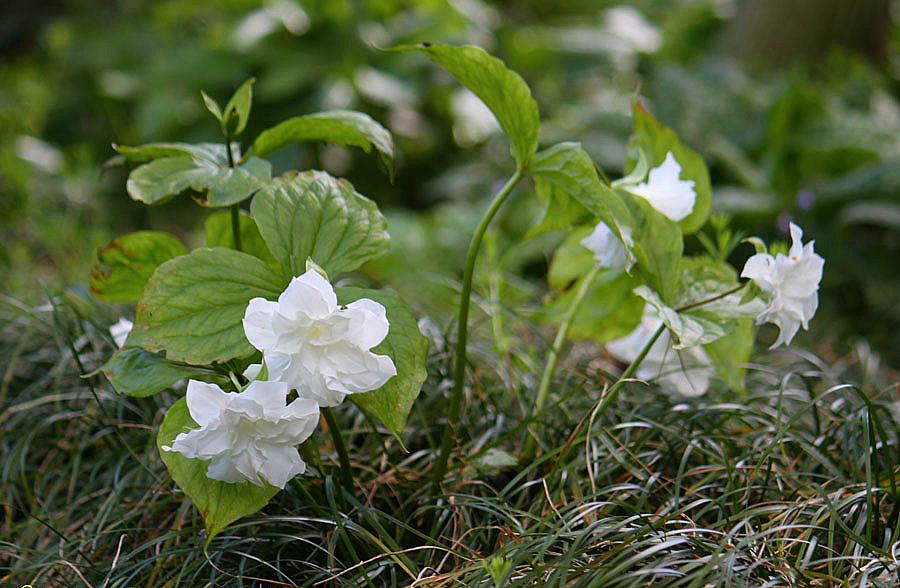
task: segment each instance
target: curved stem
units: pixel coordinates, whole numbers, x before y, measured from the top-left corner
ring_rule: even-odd
[[[545,366],[531,415],[533,417],[539,414],[545,405],[554,373],[571,324],[584,298],[599,272],[600,268],[595,266],[585,276],[578,288],[572,301],[568,308],[552,345],[548,351]],[[533,431],[529,428],[530,435],[527,439],[524,450],[525,456],[533,453],[537,439]]]
[[[353,482],[352,469],[347,448],[337,422],[336,418],[332,409],[327,407],[323,407],[321,412],[324,416],[338,455],[340,466],[341,481],[346,490],[352,494],[354,489]]]
[[[449,402],[447,422],[443,433],[440,451],[433,473],[434,486],[439,486],[446,472],[453,439],[453,432],[458,422],[463,395],[466,361],[466,352],[468,331],[467,327],[473,278],[475,263],[482,238],[492,219],[523,176],[518,169],[509,179],[497,194],[475,230],[467,255],[463,278],[458,318],[458,329],[454,371],[454,383]]]

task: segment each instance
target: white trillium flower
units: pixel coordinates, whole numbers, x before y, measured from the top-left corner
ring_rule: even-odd
[[[672,348],[670,332],[665,330],[650,349],[635,374],[637,378],[648,381],[656,380],[665,387],[671,388],[684,396],[700,396],[706,392],[714,373],[710,358],[700,346],[679,350]],[[645,305],[641,322],[633,331],[624,337],[607,343],[606,348],[613,357],[625,363],[630,363],[635,360],[656,331],[663,323],[653,306]]]
[[[792,244],[788,255],[759,253],[749,258],[744,267],[741,276],[749,278],[763,291],[768,303],[767,309],[757,317],[757,324],[769,322],[779,326],[780,333],[772,348],[784,344],[789,345],[801,326],[806,330],[810,319],[814,316],[818,306],[818,287],[823,275],[824,259],[814,252],[814,241],[802,244],[803,230],[795,224],[791,222],[790,229]]]
[[[672,220],[677,222],[687,217],[693,210],[697,196],[694,181],[679,179],[682,169],[672,152],[668,152],[662,164],[650,170],[648,176],[647,181],[628,188],[630,192],[644,198],[657,210]]]
[[[606,223],[600,221],[596,226],[592,234],[580,241],[582,245],[593,252],[597,267],[604,267],[616,270],[624,270],[627,266],[627,254],[625,246],[619,238]]]
[[[370,299],[360,299],[346,306],[339,306],[332,285],[316,271],[311,269],[301,276],[294,278],[276,302],[255,298],[250,301],[243,320],[245,334],[252,345],[263,352],[269,380],[284,382],[303,398],[313,399],[322,407],[336,406],[341,403],[347,394],[368,392],[382,387],[397,372],[391,357],[374,354],[370,350],[384,340],[390,330],[384,306]],[[250,365],[245,375],[251,379],[259,376],[261,365]]]
[[[216,385],[190,379],[187,387],[186,400],[190,415],[200,428],[179,434],[170,446],[163,446],[162,450],[180,453],[190,459],[211,460],[206,474],[211,479],[232,483],[248,481],[262,487],[263,479],[272,485],[283,489],[289,480],[305,471],[306,465],[295,446],[308,439],[319,422],[319,407],[313,400],[298,398],[286,405],[288,386],[282,382],[252,382],[242,393],[226,392]]]
[[[110,326],[109,331],[116,345],[120,348],[124,345],[133,327],[133,322],[122,316],[117,322]]]

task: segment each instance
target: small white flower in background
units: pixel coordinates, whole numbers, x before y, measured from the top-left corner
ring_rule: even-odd
[[[109,331],[116,345],[120,348],[124,345],[133,327],[133,322],[123,317],[117,321],[117,322],[110,326]]]
[[[795,224],[791,222],[790,229],[792,244],[788,255],[780,254],[775,256],[765,253],[759,253],[749,258],[740,276],[749,278],[763,291],[768,303],[767,309],[757,317],[757,324],[769,322],[779,326],[780,333],[772,348],[784,344],[789,345],[801,326],[808,330],[808,322],[814,315],[818,306],[818,287],[823,275],[824,259],[814,252],[814,241],[810,241],[805,246],[802,242],[803,230]]]
[[[166,451],[176,452],[193,459],[211,460],[207,473],[208,478],[233,483],[248,481],[261,487],[264,479],[272,485],[283,489],[289,480],[305,471],[306,465],[295,446],[306,440],[313,432],[319,421],[319,408],[313,400],[299,398],[286,405],[288,390],[287,384],[279,382],[251,382],[243,392],[225,392],[217,385],[190,380],[187,387],[186,400],[191,417],[201,427],[178,435],[170,446],[161,447]]]
[[[627,253],[624,245],[617,235],[613,232],[607,224],[601,221],[596,226],[592,234],[580,241],[583,246],[592,251],[598,267],[604,267],[616,270],[624,270],[627,266]]]
[[[269,380],[284,382],[303,398],[311,398],[324,407],[339,405],[347,394],[367,392],[381,387],[398,372],[389,356],[373,354],[370,350],[384,340],[388,333],[389,325],[384,306],[370,299],[360,299],[346,306],[339,306],[332,285],[316,271],[311,269],[301,276],[294,278],[275,303],[258,297],[250,301],[243,320],[245,334],[252,345],[263,352]],[[252,380],[261,372],[261,364],[253,364],[244,374]]]
[[[657,210],[674,221],[679,221],[687,217],[693,210],[697,195],[694,188],[695,184],[693,180],[680,180],[679,177],[682,169],[672,152],[668,152],[663,163],[659,166],[650,170],[646,182],[628,188],[629,191],[644,198]]]
[[[648,381],[656,380],[663,386],[673,389],[683,396],[700,396],[706,392],[714,373],[710,358],[700,346],[679,350],[672,349],[669,331],[665,330],[651,348],[635,374],[637,378]],[[644,309],[641,323],[630,333],[624,337],[607,343],[606,348],[613,357],[625,363],[631,363],[638,355],[662,323],[657,311],[648,303]]]

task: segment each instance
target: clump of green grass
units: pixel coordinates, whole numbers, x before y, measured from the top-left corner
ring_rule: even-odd
[[[811,353],[762,354],[749,370],[747,392],[743,397],[718,386],[701,399],[675,399],[658,387],[631,383],[606,415],[594,419],[591,413],[615,369],[596,348],[580,344],[570,351],[552,386],[551,401],[540,415],[529,415],[547,332],[514,317],[504,323],[517,343],[497,353],[493,344],[497,322],[479,321],[470,356],[474,373],[458,435],[451,474],[438,501],[427,483],[445,415],[452,341],[433,329],[428,381],[412,414],[402,444],[385,432],[371,435],[372,425],[346,403],[337,413],[349,445],[356,478],[352,495],[335,480],[337,459],[326,434],[317,435],[322,459],[260,513],[234,524],[204,548],[202,520],[167,475],[155,448],[155,428],[181,390],[143,399],[121,397],[98,375],[92,375],[113,349],[105,328],[111,319],[77,293],[68,292],[37,308],[8,298],[1,303],[0,435],[3,524],[0,533],[0,579],[4,585],[124,587],[141,586],[626,586],[897,585],[900,523],[898,395],[863,344],[851,355],[826,361]],[[540,436],[538,456],[517,462],[529,426]]]

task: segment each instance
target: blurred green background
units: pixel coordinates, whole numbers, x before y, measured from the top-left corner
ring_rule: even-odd
[[[428,40],[478,44],[502,58],[530,83],[543,114],[542,144],[578,139],[610,178],[622,174],[632,98],[642,95],[653,112],[707,159],[714,182],[714,209],[731,214],[738,229],[767,238],[784,238],[789,220],[799,221],[827,261],[820,312],[806,341],[826,358],[863,339],[891,363],[900,359],[900,48],[899,3],[886,0],[636,0],[628,3],[590,0],[448,1],[350,0],[222,0],[198,2],[179,0],[6,0],[0,25],[0,267],[6,293],[35,302],[47,288],[84,284],[96,250],[117,234],[140,228],[168,229],[194,245],[205,210],[182,198],[153,209],[131,201],[124,190],[127,170],[103,165],[113,154],[110,143],[134,144],[162,140],[216,141],[219,130],[198,99],[201,89],[223,102],[247,76],[258,78],[248,138],[286,117],[324,109],[349,108],[366,111],[393,131],[399,152],[395,182],[391,185],[373,157],[341,148],[307,144],[288,148],[272,157],[276,170],[316,167],[347,177],[386,211],[394,243],[392,254],[367,269],[371,279],[408,291],[422,309],[449,309],[454,291],[439,284],[457,276],[471,230],[493,185],[510,170],[509,154],[492,118],[474,98],[424,59],[377,50],[399,43]],[[561,235],[522,242],[541,207],[526,186],[488,243],[488,254],[509,276],[501,299],[512,302],[520,289],[539,293],[549,254]],[[688,251],[701,251],[700,242],[690,237]],[[740,247],[735,264],[751,253]]]

